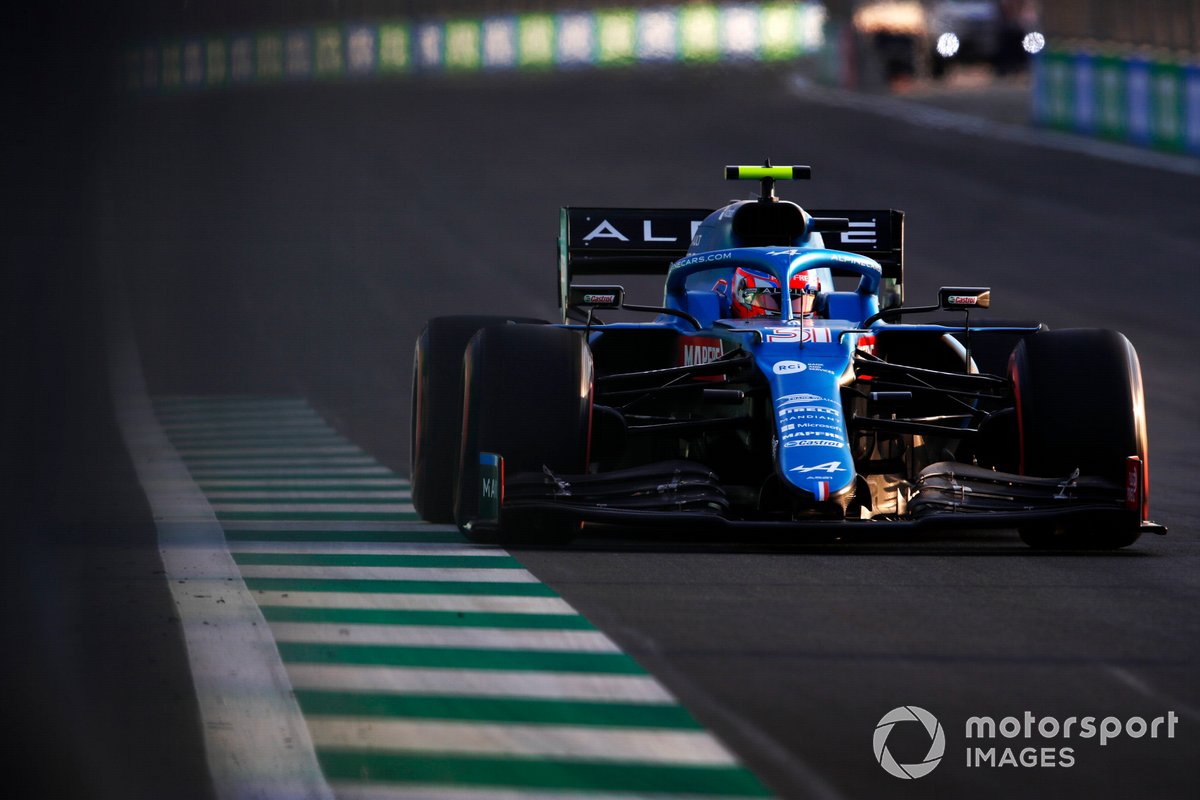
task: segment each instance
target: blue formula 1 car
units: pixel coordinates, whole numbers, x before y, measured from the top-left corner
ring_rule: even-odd
[[[562,543],[587,522],[775,532],[791,537],[835,538],[853,530],[1011,527],[1035,547],[1112,548],[1130,545],[1143,531],[1166,532],[1149,520],[1146,423],[1140,367],[1133,347],[1119,332],[1088,329],[1052,330],[1036,322],[977,322],[990,300],[989,288],[942,287],[936,305],[903,305],[903,213],[895,210],[807,210],[775,196],[774,181],[810,177],[808,168],[727,167],[727,178],[761,180],[761,196],[715,209],[563,208],[559,245],[560,324],[513,317],[457,316],[432,319],[417,340],[414,363],[411,476],[414,507],[426,521],[455,522],[473,539],[509,543]],[[579,276],[666,273],[663,306],[630,305],[621,285],[576,284]],[[615,321],[616,311],[655,314],[653,321]]]

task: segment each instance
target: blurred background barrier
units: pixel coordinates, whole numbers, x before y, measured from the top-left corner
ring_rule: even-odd
[[[708,3],[638,8],[607,8],[455,17],[407,18],[272,27],[191,37],[186,35],[149,39],[124,51],[122,70],[124,87],[136,92],[167,92],[214,89],[279,81],[316,81],[491,70],[541,70],[583,67],[606,67],[655,62],[781,61],[817,53],[824,43],[825,6],[814,2]]]
[[[1170,151],[1200,155],[1200,64],[1195,59],[1166,53],[1154,55],[1113,53],[1090,44],[1048,50],[1033,59],[1032,122],[1047,127]]]

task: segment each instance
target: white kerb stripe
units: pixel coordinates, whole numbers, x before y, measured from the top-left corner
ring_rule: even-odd
[[[564,599],[553,597],[532,597],[489,595],[421,595],[415,594],[278,591],[253,591],[260,605],[311,608],[390,610],[415,610],[572,615],[578,614]]]
[[[222,480],[229,475],[235,475],[239,478],[248,479],[255,476],[270,477],[281,477],[319,474],[323,478],[334,478],[340,475],[353,476],[389,476],[393,474],[386,467],[377,465],[363,465],[350,467],[324,465],[279,467],[243,466],[235,464],[219,466],[193,465],[188,468],[193,477],[208,480]]]
[[[411,504],[405,503],[372,504],[338,503],[244,503],[216,502],[212,504],[213,511],[232,513],[261,512],[296,513],[328,512],[333,513],[363,513],[367,512],[390,513],[415,513],[415,509]]]
[[[267,625],[224,545],[222,529],[158,424],[146,390],[129,316],[119,284],[110,272],[104,276],[110,301],[105,310],[110,388],[119,428],[153,515],[166,578],[181,619],[214,793],[218,800],[270,797],[332,799],[332,794],[319,767],[308,730]]]
[[[536,725],[394,720],[383,718],[344,717],[312,715],[307,718],[314,742],[319,749],[336,749],[519,756],[645,763],[720,766],[737,766],[736,759],[708,732],[557,725]]]
[[[239,553],[303,554],[339,554],[346,553],[362,555],[403,555],[485,557],[507,556],[506,552],[495,545],[467,545],[452,543],[399,543],[395,544],[364,542],[285,542],[235,541],[229,543],[229,551]]]
[[[377,693],[493,697],[622,702],[654,704],[673,704],[677,701],[657,680],[649,676],[638,676],[495,670],[437,669],[292,663],[287,666],[293,686],[298,689]]]
[[[328,444],[318,445],[308,445],[298,443],[291,446],[234,447],[188,446],[177,447],[178,452],[185,458],[214,457],[248,458],[255,457],[292,456],[301,454],[307,457],[315,457],[347,455],[363,455],[363,451],[355,445]]]
[[[454,786],[431,784],[407,784],[371,781],[362,783],[337,781],[330,783],[340,800],[714,800],[712,795],[679,794],[655,792],[649,793],[622,793],[618,794],[568,791],[494,788],[465,788]],[[720,800],[752,800],[748,797],[720,795]]]
[[[278,642],[297,642],[327,644],[381,645],[560,652],[618,653],[620,649],[600,631],[514,629],[458,626],[421,626],[403,625],[272,622],[271,628]]]
[[[404,581],[438,581],[472,583],[519,583],[526,584],[541,583],[530,572],[521,569],[431,568],[407,567],[315,567],[291,565],[242,565],[242,575],[246,578],[265,578],[383,580]]]

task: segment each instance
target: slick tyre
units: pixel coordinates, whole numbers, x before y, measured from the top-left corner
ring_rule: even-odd
[[[560,544],[569,541],[579,530],[579,521],[566,515],[502,510],[499,528],[475,525],[480,493],[479,453],[493,453],[502,456],[504,473],[541,472],[545,467],[558,474],[578,474],[586,471],[590,443],[593,367],[589,349],[580,333],[550,326],[517,325],[482,329],[468,344],[464,358],[464,425],[455,512],[456,523],[472,540],[516,544]]]
[[[1080,474],[1101,477],[1124,487],[1126,457],[1140,456],[1145,480],[1148,452],[1142,380],[1138,358],[1130,342],[1117,331],[1094,329],[1067,329],[1042,332],[1023,339],[1013,351],[1010,365],[1017,414],[1020,472],[1031,476],[1066,477],[1078,468]],[[1137,514],[1130,512],[1127,518],[1107,516],[1069,526],[1043,523],[1020,529],[1022,540],[1034,547],[1109,549],[1127,546],[1138,538],[1140,522]]]
[[[514,317],[473,315],[439,317],[431,319],[418,338],[414,350],[410,442],[410,476],[413,506],[422,519],[436,523],[454,522],[454,490],[460,446],[462,421],[462,360],[467,344],[480,328],[511,323],[540,323],[534,319]]]

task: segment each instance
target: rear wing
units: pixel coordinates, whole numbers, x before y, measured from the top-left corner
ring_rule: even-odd
[[[690,242],[700,224],[712,211],[707,209],[648,209],[563,207],[560,212],[559,255],[559,303],[565,314],[568,289],[576,275],[665,275],[671,263],[685,256]]]
[[[713,210],[709,209],[655,209],[564,207],[560,211],[559,253],[559,303],[565,314],[569,287],[577,275],[666,275],[671,263],[685,256],[698,227]],[[814,217],[844,218],[850,222],[847,230],[822,233],[826,247],[865,255],[879,262],[883,270],[882,292],[897,296],[895,300],[885,298],[883,306],[898,304],[902,292],[903,264],[903,212],[896,210],[811,210],[807,212]]]

